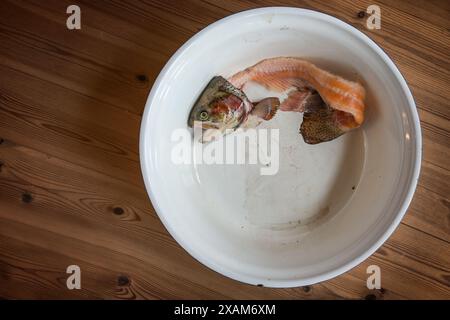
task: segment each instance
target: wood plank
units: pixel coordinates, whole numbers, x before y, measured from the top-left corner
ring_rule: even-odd
[[[85,262],[65,256],[64,254],[52,252],[24,242],[0,235],[0,278],[4,284],[0,288],[0,296],[7,299],[14,299],[20,296],[26,297],[30,299],[59,299],[63,297],[66,299],[97,299],[102,298],[103,291],[110,296],[114,295],[116,291],[121,289],[117,284],[117,275],[109,270],[104,268],[98,268],[94,269],[90,263]],[[66,268],[70,265],[79,265],[82,271],[83,290],[68,290],[66,284],[67,277]]]
[[[117,0],[79,1],[82,11],[82,30],[74,32],[65,27],[66,7],[73,3],[69,0],[6,0],[0,2],[0,281],[0,298],[65,299],[227,299],[365,299],[374,296],[378,299],[450,299],[450,89],[450,1],[429,1],[347,0],[343,1],[249,0],[157,0]],[[138,137],[142,111],[151,86],[166,61],[183,42],[207,25],[234,12],[269,5],[283,5],[307,8],[331,14],[356,27],[377,42],[397,64],[411,88],[418,108],[423,134],[423,162],[419,184],[410,209],[393,235],[374,255],[350,271],[336,278],[306,288],[274,289],[251,286],[228,279],[210,270],[190,257],[167,232],[156,215],[143,186],[139,163]],[[358,13],[371,4],[379,4],[382,10],[382,30],[367,30]],[[82,290],[67,290],[65,269],[70,263],[82,267]],[[372,264],[380,266],[382,273],[382,290],[368,290],[366,268]]]

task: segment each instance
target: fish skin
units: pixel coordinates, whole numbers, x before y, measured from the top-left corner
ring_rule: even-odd
[[[254,107],[251,113],[251,114],[256,116],[263,120],[267,121],[273,118],[277,112],[280,106],[280,102],[278,98],[270,97],[268,97],[254,103]]]
[[[337,138],[346,132],[338,126],[335,125],[337,115],[343,111],[334,110],[330,108],[324,104],[320,107],[312,111],[310,110],[306,111],[303,115],[303,120],[300,127],[300,132],[305,142],[309,144],[316,144],[333,140]]]

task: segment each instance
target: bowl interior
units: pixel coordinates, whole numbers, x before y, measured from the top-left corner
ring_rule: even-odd
[[[420,139],[413,102],[406,84],[393,64],[376,45],[354,29],[334,18],[306,10],[283,8],[269,8],[244,12],[219,21],[197,35],[178,51],[161,73],[148,99],[141,134],[141,156],[144,179],[156,210],[165,225],[178,242],[196,258],[216,271],[245,282],[270,286],[292,286],[309,284],[332,277],[350,268],[372,253],[387,237],[399,222],[411,197],[417,175],[417,144]],[[176,143],[172,135],[175,129],[187,128],[186,122],[191,106],[213,75],[228,76],[265,58],[279,56],[302,57],[327,70],[364,84],[367,92],[366,121],[362,127],[331,142],[312,146],[305,144],[298,131],[302,115],[295,113],[279,112],[272,121],[264,123],[260,128],[279,128],[280,160],[278,174],[261,176],[260,165],[236,165],[176,164],[170,159]],[[252,100],[268,94],[260,88],[250,87],[247,93]],[[223,140],[235,138],[231,134]]]

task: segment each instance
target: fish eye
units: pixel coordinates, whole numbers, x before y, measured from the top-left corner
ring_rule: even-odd
[[[204,121],[208,119],[209,117],[209,115],[207,111],[204,110],[200,112],[199,115],[199,120]]]

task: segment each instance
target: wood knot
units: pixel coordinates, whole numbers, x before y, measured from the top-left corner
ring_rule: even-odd
[[[22,200],[24,203],[28,203],[32,202],[33,198],[31,194],[26,192],[27,193],[23,193],[22,196]]]
[[[148,77],[144,74],[140,74],[136,76],[136,79],[141,82],[146,82],[148,81]]]
[[[128,277],[124,275],[120,275],[119,277],[118,275],[117,282],[118,286],[124,287],[122,286],[128,286],[130,283],[130,281]]]
[[[258,287],[264,287],[263,284],[257,284]]]
[[[311,291],[311,287],[309,286],[303,286],[302,289],[303,287],[303,291],[307,293]]]
[[[123,208],[119,207],[114,207],[113,209],[113,213],[117,215],[122,215],[124,212]]]
[[[372,294],[369,294],[365,296],[365,300],[375,300],[377,299],[376,295]]]
[[[362,19],[363,18],[365,17],[366,13],[365,11],[359,11],[357,15],[357,17]]]
[[[0,143],[1,145],[4,141],[4,139],[2,138],[0,138]]]

